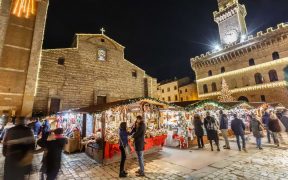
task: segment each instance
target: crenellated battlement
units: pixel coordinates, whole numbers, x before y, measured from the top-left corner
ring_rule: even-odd
[[[233,43],[224,47],[221,47],[224,49],[220,50],[217,50],[209,51],[205,53],[190,59],[191,63],[193,67],[198,66],[203,66],[199,64],[209,64],[212,62],[208,62],[205,60],[210,60],[210,61],[216,58],[219,59],[226,59],[228,58],[223,56],[227,56],[232,57],[242,54],[249,52],[250,52],[251,49],[255,49],[257,46],[257,44],[263,44],[263,40],[266,41],[281,41],[282,39],[286,39],[288,34],[288,23],[280,23],[275,27],[271,27],[267,28],[264,32],[262,31],[257,32],[255,36],[251,35],[249,35],[246,39],[241,42],[237,43]],[[279,39],[279,35],[280,37],[285,36],[285,37]],[[228,54],[233,53],[233,56]],[[212,63],[215,64],[215,62]],[[259,40],[261,39],[262,41]]]

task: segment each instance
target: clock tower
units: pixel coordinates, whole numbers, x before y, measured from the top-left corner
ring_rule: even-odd
[[[214,21],[218,24],[221,43],[224,46],[239,42],[240,42],[243,35],[247,35],[247,29],[246,25],[245,18],[247,14],[245,6],[240,4],[237,0],[218,0],[218,2],[219,10],[214,12]]]

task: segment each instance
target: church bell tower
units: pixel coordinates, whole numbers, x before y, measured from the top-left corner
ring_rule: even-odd
[[[245,19],[247,12],[245,6],[240,4],[237,0],[218,0],[218,4],[219,10],[214,12],[214,21],[218,24],[221,43],[224,46],[239,42],[240,42],[243,37],[247,35],[247,29]]]

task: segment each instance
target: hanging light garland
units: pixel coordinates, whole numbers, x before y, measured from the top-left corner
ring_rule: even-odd
[[[36,12],[36,0],[14,0],[13,4],[12,13],[14,15],[18,17],[20,17],[29,18],[30,16],[35,14]]]

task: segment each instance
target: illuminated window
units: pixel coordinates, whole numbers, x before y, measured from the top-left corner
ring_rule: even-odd
[[[281,59],[280,58],[280,56],[278,52],[273,52],[272,55],[273,60]]]
[[[269,72],[269,76],[270,82],[273,82],[278,81],[278,76],[276,70],[270,70]]]
[[[224,73],[225,71],[225,67],[221,67],[221,73]]]
[[[58,57],[58,65],[64,65],[65,63],[65,58],[64,57],[60,57],[59,59]]]
[[[255,83],[258,84],[263,84],[264,82],[263,76],[259,73],[257,73],[254,75],[255,79]]]
[[[203,86],[203,91],[204,93],[208,93],[208,87],[205,83]]]
[[[250,59],[249,62],[249,66],[254,66],[255,64],[255,63],[254,59]]]
[[[217,90],[217,86],[215,82],[213,82],[212,85],[212,92],[216,92]]]
[[[210,69],[208,72],[208,76],[212,76],[212,71]]]

